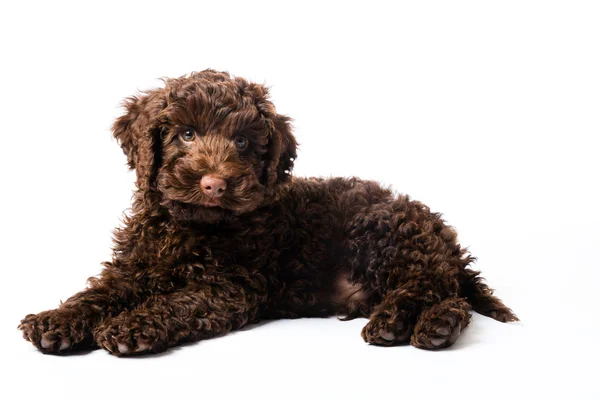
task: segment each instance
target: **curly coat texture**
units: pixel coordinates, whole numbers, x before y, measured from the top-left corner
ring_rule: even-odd
[[[183,342],[195,341],[219,335],[262,319],[337,316],[370,318],[361,335],[370,344],[391,345],[407,342],[424,349],[437,349],[452,345],[469,322],[471,309],[503,322],[518,320],[468,266],[474,260],[458,243],[455,231],[424,205],[404,195],[397,196],[376,183],[355,178],[309,179],[290,177],[297,148],[288,117],[277,114],[265,87],[225,73],[208,70],[164,81],[164,86],[125,100],[125,114],[116,120],[112,130],[138,177],[131,211],[115,234],[114,256],[98,278],[90,278],[88,288],[66,300],[58,309],[27,315],[19,326],[25,338],[45,353],[61,353],[99,346],[116,355],[156,353]],[[221,184],[218,196],[204,181],[206,176]]]

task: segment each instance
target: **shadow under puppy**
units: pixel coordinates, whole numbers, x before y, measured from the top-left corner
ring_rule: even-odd
[[[45,353],[61,353],[99,346],[118,356],[162,351],[177,344],[209,338],[263,319],[335,316],[370,318],[361,335],[366,342],[379,345],[392,345],[408,342],[420,348],[435,349],[452,345],[469,322],[471,309],[503,322],[518,320],[482,281],[478,273],[466,267],[474,260],[457,242],[456,232],[426,206],[403,195],[397,196],[374,182],[354,178],[310,179],[290,177],[297,148],[288,117],[277,114],[265,87],[222,72],[208,70],[175,79],[166,79],[162,87],[125,100],[126,113],[115,121],[113,131],[137,176],[133,204],[123,226],[116,229],[113,261],[107,262],[98,278],[90,278],[88,288],[66,300],[58,309],[27,315],[19,326],[25,338]]]

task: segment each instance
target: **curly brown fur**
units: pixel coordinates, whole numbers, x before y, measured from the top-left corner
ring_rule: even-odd
[[[428,349],[450,346],[470,320],[469,308],[504,322],[518,319],[467,266],[474,260],[458,243],[455,231],[424,205],[404,195],[396,195],[376,183],[355,178],[311,179],[290,178],[297,147],[288,118],[277,114],[265,87],[222,72],[208,70],[175,79],[165,79],[165,86],[125,100],[125,114],[117,119],[112,129],[138,179],[130,214],[116,231],[113,261],[107,262],[99,278],[90,278],[88,288],[68,299],[58,309],[24,317],[19,326],[25,338],[45,353],[59,353],[99,346],[118,356],[161,351],[183,342],[209,338],[264,319],[337,315],[370,317],[361,335],[366,342],[382,345],[410,342],[415,346]],[[219,183],[218,193],[205,182]]]

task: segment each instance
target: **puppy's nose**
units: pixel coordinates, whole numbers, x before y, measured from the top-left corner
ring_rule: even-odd
[[[209,196],[214,197],[212,198],[220,197],[224,194],[227,187],[227,183],[224,179],[216,177],[212,175],[207,175],[202,177],[200,184],[204,193]]]

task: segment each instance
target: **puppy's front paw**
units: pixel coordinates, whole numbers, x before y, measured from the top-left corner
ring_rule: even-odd
[[[97,344],[108,351],[112,354],[119,356],[133,355],[145,353],[157,353],[165,350],[167,346],[167,330],[163,327],[157,321],[153,321],[150,316],[146,316],[127,312],[123,312],[118,316],[114,318],[106,320],[102,325],[97,328],[94,335]]]
[[[74,312],[70,310],[57,309],[47,311],[37,314],[29,314],[22,320],[18,327],[23,333],[23,337],[44,353],[60,353],[80,348],[85,344],[91,344],[91,332],[86,322]]]

